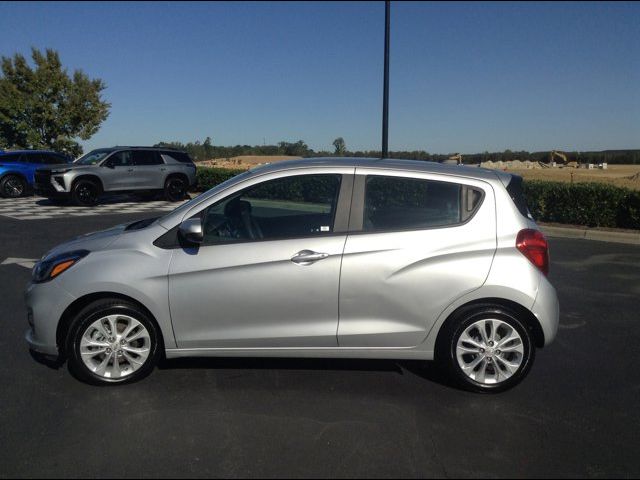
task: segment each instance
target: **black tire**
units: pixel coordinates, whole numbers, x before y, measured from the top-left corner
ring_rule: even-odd
[[[74,203],[81,206],[93,206],[97,204],[100,192],[100,187],[96,182],[86,179],[81,179],[74,183],[72,188],[71,197]]]
[[[471,306],[460,311],[444,325],[437,342],[436,349],[436,359],[447,374],[450,380],[463,389],[476,392],[489,392],[496,393],[505,391],[515,386],[523,380],[530,370],[535,358],[535,347],[531,330],[517,316],[513,311],[502,306],[489,304]],[[508,378],[497,383],[481,383],[469,377],[462,369],[458,361],[456,349],[459,338],[467,328],[476,322],[484,319],[496,319],[506,323],[518,333],[521,339],[523,351],[520,364],[516,371]],[[495,374],[495,366],[500,364],[495,359],[491,359],[492,363],[487,368]],[[470,354],[472,359],[477,357]]]
[[[183,177],[177,176],[173,176],[168,178],[165,182],[164,193],[165,199],[171,202],[175,202],[182,201],[185,197],[187,192],[188,186],[187,181]]]
[[[155,323],[141,308],[134,304],[120,299],[104,299],[93,302],[79,312],[73,320],[67,336],[65,349],[68,359],[68,366],[70,371],[75,377],[84,382],[95,385],[111,385],[132,383],[140,380],[151,373],[160,358],[163,344],[161,335]],[[109,378],[96,374],[83,362],[80,350],[80,342],[85,331],[97,320],[108,315],[116,314],[125,315],[133,318],[142,324],[149,334],[149,353],[143,365],[133,372],[119,378]],[[122,370],[127,371],[125,365]],[[113,364],[111,359],[108,364]]]
[[[24,179],[18,175],[9,174],[2,178],[0,182],[0,192],[3,197],[8,198],[19,198],[25,194],[27,189],[27,185]]]

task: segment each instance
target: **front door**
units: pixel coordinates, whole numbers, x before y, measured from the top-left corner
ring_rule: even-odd
[[[169,290],[172,320],[178,348],[311,348],[336,347],[340,266],[346,235],[335,231],[335,220],[343,175],[337,174],[294,175],[263,182],[231,195],[198,213],[203,225],[204,243],[196,248],[175,249],[169,272]]]
[[[111,155],[104,163],[101,168],[100,176],[103,183],[103,187],[105,191],[114,191],[135,189],[137,180],[135,168],[132,157],[132,152],[128,150],[119,151]]]

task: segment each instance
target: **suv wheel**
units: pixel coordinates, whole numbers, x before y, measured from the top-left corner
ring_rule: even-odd
[[[183,200],[185,197],[187,189],[187,185],[184,179],[180,177],[171,177],[166,180],[164,190],[165,197],[168,201],[175,202]]]
[[[500,306],[484,305],[462,312],[455,320],[446,325],[437,347],[437,357],[454,381],[465,389],[480,392],[499,392],[504,391],[518,384],[529,372],[535,357],[535,349],[531,333],[512,311]]]
[[[133,304],[116,299],[108,299],[94,302],[82,310],[73,321],[67,341],[67,350],[69,358],[69,368],[73,374],[81,380],[93,384],[109,384],[130,383],[141,379],[151,372],[158,360],[160,352],[159,334],[155,325],[148,316]]]
[[[6,175],[0,182],[0,191],[3,197],[10,198],[16,198],[21,197],[25,193],[26,189],[26,184],[24,180],[20,177],[16,175]]]
[[[72,191],[72,199],[77,205],[86,206],[92,206],[97,204],[100,190],[99,186],[94,181],[81,179],[74,184]]]

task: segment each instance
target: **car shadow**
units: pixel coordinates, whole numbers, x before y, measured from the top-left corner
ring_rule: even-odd
[[[219,369],[236,370],[277,370],[348,371],[371,372],[388,372],[403,375],[407,372],[429,381],[449,387],[453,386],[434,361],[410,360],[358,359],[312,358],[271,358],[239,357],[192,357],[188,358],[162,359],[157,368],[162,370],[185,369],[201,369],[214,370]]]

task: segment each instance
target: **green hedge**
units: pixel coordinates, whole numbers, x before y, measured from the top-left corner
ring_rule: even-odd
[[[206,191],[223,182],[243,172],[243,170],[218,168],[201,167],[197,167],[196,175],[197,181],[197,188],[201,191]]]
[[[523,186],[529,208],[534,218],[539,221],[562,223],[595,227],[602,227],[640,229],[640,192],[628,189],[600,183],[567,183],[547,181],[524,181]]]
[[[523,186],[529,208],[534,218],[539,221],[600,227],[640,229],[640,191],[631,190],[600,183],[567,183],[547,181],[524,181]],[[198,167],[197,172],[198,188],[202,191],[207,190],[224,181],[243,172],[240,170],[217,168]]]

